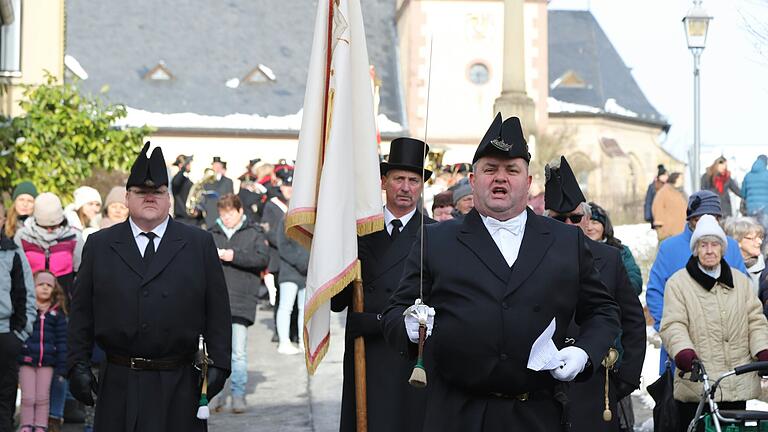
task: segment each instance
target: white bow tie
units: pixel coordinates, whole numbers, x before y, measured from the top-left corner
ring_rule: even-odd
[[[486,217],[486,225],[489,229],[492,236],[497,233],[501,230],[505,230],[511,233],[516,236],[521,234],[523,226],[521,218],[518,217],[510,219],[506,221],[499,221],[491,217]]]

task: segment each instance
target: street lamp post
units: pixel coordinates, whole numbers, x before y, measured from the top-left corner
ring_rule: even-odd
[[[693,6],[682,20],[686,34],[687,44],[693,55],[694,61],[694,139],[692,169],[692,184],[694,192],[700,190],[700,149],[701,145],[700,128],[700,57],[705,47],[709,23],[713,18],[707,14],[701,4],[703,0],[694,0]]]

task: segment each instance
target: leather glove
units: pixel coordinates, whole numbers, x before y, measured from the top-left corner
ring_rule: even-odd
[[[757,357],[758,361],[768,361],[768,349],[761,351],[757,353]],[[761,377],[765,377],[768,376],[768,370],[761,370],[757,372]]]
[[[349,336],[353,338],[360,336],[366,336],[382,334],[378,315],[374,313],[362,312],[356,312],[348,311],[347,318],[346,331]]]
[[[418,343],[419,339],[419,319],[413,314],[405,314],[404,319],[406,330],[409,340],[413,343]],[[426,324],[427,328],[426,336],[428,337],[431,335],[434,324],[435,309],[426,305],[419,305],[417,306],[411,306],[419,309],[417,310],[427,315],[427,320]]]
[[[556,379],[560,381],[567,382],[573,381],[577,375],[584,370],[589,359],[587,353],[581,348],[574,346],[567,346],[558,352],[558,357],[562,363],[560,367],[550,370],[550,374]]]
[[[82,363],[76,363],[71,369],[69,373],[69,383],[70,391],[75,399],[88,406],[94,406],[93,394],[98,394],[98,384],[96,379],[91,370],[89,365]]]
[[[216,367],[210,366],[208,368],[208,378],[207,399],[210,400],[223,389],[227,378],[227,374],[225,370]]]
[[[698,358],[696,352],[692,349],[685,349],[676,354],[674,360],[677,368],[684,372],[691,372],[693,367],[693,360]]]

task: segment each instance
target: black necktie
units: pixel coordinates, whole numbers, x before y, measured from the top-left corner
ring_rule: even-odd
[[[150,263],[155,255],[156,249],[155,251],[154,239],[158,236],[153,232],[142,232],[141,234],[149,239],[149,242],[144,252],[143,259],[146,268],[148,268]]]
[[[392,226],[391,239],[394,242],[398,237],[400,233],[400,227],[402,227],[402,221],[398,219],[395,219],[390,222]]]

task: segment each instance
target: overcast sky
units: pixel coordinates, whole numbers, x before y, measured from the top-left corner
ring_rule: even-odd
[[[701,153],[743,153],[750,166],[755,154],[768,152],[768,46],[760,46],[756,37],[748,29],[744,19],[768,23],[768,0],[705,0],[702,5],[714,19],[711,23],[706,48],[701,58],[702,114],[702,145],[706,147]],[[664,146],[679,157],[684,157],[693,140],[693,59],[685,41],[682,18],[692,5],[692,0],[552,0],[550,9],[587,9],[591,10],[633,74],[648,99],[673,125]],[[708,165],[709,161],[702,157],[702,166]]]

